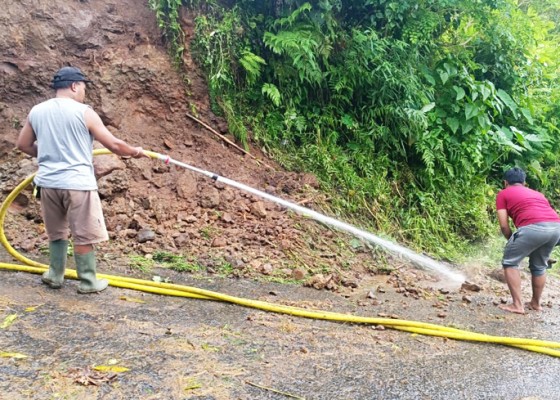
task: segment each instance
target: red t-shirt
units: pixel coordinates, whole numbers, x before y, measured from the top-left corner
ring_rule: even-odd
[[[535,223],[546,222],[560,222],[560,218],[554,209],[550,205],[549,201],[539,192],[520,185],[512,185],[500,191],[497,196],[496,201],[496,206],[497,210],[506,209],[508,214],[512,219],[517,228]]]

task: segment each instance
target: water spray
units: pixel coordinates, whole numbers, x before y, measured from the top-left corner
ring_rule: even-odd
[[[433,271],[444,276],[453,283],[460,284],[465,281],[465,277],[461,274],[453,271],[442,264],[426,256],[417,253],[400,245],[367,232],[347,223],[340,221],[299,205],[290,202],[283,199],[258,190],[246,185],[210,172],[173,159],[169,156],[149,151],[143,151],[152,158],[161,160],[167,164],[173,164],[186,169],[205,175],[211,179],[250,193],[270,201],[279,204],[304,216],[334,227],[338,229],[352,234],[378,246],[393,254],[404,257],[416,265]]]

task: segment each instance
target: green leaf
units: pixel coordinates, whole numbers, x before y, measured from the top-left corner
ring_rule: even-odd
[[[472,121],[466,121],[461,125],[463,134],[466,134],[471,131],[474,127]]]
[[[280,105],[282,97],[281,94],[278,89],[274,84],[269,83],[265,83],[263,86],[261,91],[263,95],[267,95],[268,97],[277,108]]]
[[[484,101],[490,96],[491,92],[491,91],[486,85],[482,84],[479,87],[480,93],[481,91],[483,101]]]
[[[448,73],[443,71],[439,71],[439,75],[443,85],[444,84],[448,81],[449,75]]]
[[[422,113],[426,113],[430,111],[435,107],[435,103],[434,102],[430,102],[432,103],[426,104],[426,105],[422,107],[421,111]]]
[[[515,115],[517,110],[517,106],[513,99],[510,97],[508,93],[501,89],[497,90],[497,95],[511,111],[512,111]]]
[[[478,114],[479,110],[477,105],[472,103],[467,103],[465,106],[465,118],[468,120],[474,117]]]
[[[532,125],[534,124],[534,121],[532,116],[530,110],[529,110],[525,108],[520,108],[520,110],[523,115],[529,124]]]
[[[17,319],[18,315],[16,314],[11,314],[6,317],[5,318],[3,322],[0,326],[1,329],[4,329],[8,327],[13,324],[13,322]]]
[[[29,356],[20,353],[8,352],[6,352],[0,351],[0,357],[3,358],[10,358],[21,359],[26,358]]]
[[[447,124],[451,129],[454,134],[456,133],[458,129],[460,124],[458,119],[454,118],[447,118],[446,122]]]
[[[466,93],[465,94],[465,90],[462,88],[457,86],[453,86],[454,91],[455,89],[456,95],[456,101],[458,101],[464,98]]]
[[[126,367],[115,365],[99,365],[93,367],[94,370],[102,372],[109,372],[120,373],[129,371],[130,369]]]

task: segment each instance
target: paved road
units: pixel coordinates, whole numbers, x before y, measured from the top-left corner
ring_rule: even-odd
[[[0,357],[0,399],[11,399],[264,399],[302,398],[309,399],[497,399],[560,400],[560,359],[507,347],[447,340],[364,326],[311,320],[269,313],[218,302],[166,297],[113,288],[98,295],[80,296],[75,291],[77,283],[71,280],[61,291],[50,290],[40,284],[37,275],[0,271],[0,324],[7,315],[18,313],[18,318],[11,326],[0,330],[0,350],[26,354],[28,358],[21,360]],[[445,323],[490,334],[519,336],[553,340],[558,339],[559,310],[557,305],[540,315],[518,316],[503,314],[482,293],[468,306],[459,301],[449,305],[447,319],[438,321],[433,299],[412,301],[390,291],[379,295],[382,305],[372,305],[363,301],[369,288],[358,288],[349,298],[323,291],[284,285],[214,279],[190,279],[183,283],[238,296],[312,308],[374,316],[380,312],[397,314],[402,318]],[[86,367],[113,363],[131,368],[107,383],[108,374],[93,375]],[[83,386],[75,382],[79,376],[98,377],[98,385]],[[33,311],[24,311],[30,306],[39,306]]]

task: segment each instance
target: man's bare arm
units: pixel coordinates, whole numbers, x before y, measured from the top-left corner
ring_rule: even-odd
[[[122,140],[115,137],[106,127],[97,113],[91,109],[87,109],[85,115],[86,126],[95,139],[112,152],[120,156],[131,156],[135,158],[147,157],[142,148],[130,146],[129,144]]]
[[[498,209],[500,210],[497,210],[498,219],[501,231],[503,235],[507,240],[511,237],[512,233],[511,226],[510,228],[508,217],[507,210],[503,209]]]
[[[21,151],[33,157],[37,157],[37,151],[36,136],[30,123],[28,119],[26,119],[25,123],[19,134],[16,144],[17,148]]]

